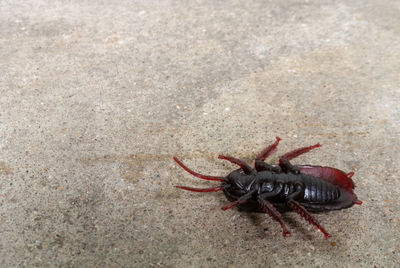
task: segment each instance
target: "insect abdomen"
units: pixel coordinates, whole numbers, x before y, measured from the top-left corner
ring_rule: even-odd
[[[307,176],[307,177],[304,181],[305,188],[304,193],[304,200],[309,202],[316,203],[325,203],[333,201],[339,198],[340,194],[340,192],[336,186],[331,184],[331,183],[325,181],[317,178]]]

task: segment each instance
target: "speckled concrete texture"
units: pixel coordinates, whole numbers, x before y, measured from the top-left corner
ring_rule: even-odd
[[[40,1],[5,1],[0,2],[0,267],[46,266],[57,267],[306,267],[400,267],[400,143],[400,1],[238,1]],[[228,203],[222,193],[195,193],[178,190],[174,186],[212,187],[218,183],[198,180],[173,163],[172,156],[177,156],[197,172],[223,176],[236,167],[216,158],[221,152],[250,162],[258,151],[275,140],[275,135],[283,138],[278,152],[267,161],[274,163],[279,155],[296,148],[321,142],[322,147],[298,158],[293,163],[332,166],[355,173],[356,193],[364,203],[346,210],[315,215],[320,222],[333,237],[326,241],[322,234],[294,213],[285,213],[284,218],[292,232],[290,237],[282,238],[280,225],[264,214],[249,214],[232,209],[224,212],[219,208]]]

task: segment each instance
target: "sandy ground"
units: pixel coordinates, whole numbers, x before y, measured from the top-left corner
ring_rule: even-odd
[[[350,267],[399,267],[400,251],[400,145],[400,6],[399,1],[153,1],[5,1],[0,4],[0,267],[44,266],[75,267],[271,267],[281,266]],[[293,235],[282,238],[280,226],[265,214],[251,214],[232,209],[224,212],[218,208],[228,203],[222,193],[199,194],[178,190],[173,185],[210,187],[218,184],[200,180],[188,174],[172,161],[172,156],[177,156],[194,170],[207,174],[224,175],[236,167],[216,158],[221,152],[250,162],[258,151],[275,140],[276,135],[283,139],[278,153],[268,160],[273,164],[279,155],[295,148],[321,142],[322,147],[296,159],[294,163],[335,166],[347,172],[355,170],[356,193],[365,204],[348,209],[315,216],[334,237],[325,241],[323,234],[292,212],[283,215]]]

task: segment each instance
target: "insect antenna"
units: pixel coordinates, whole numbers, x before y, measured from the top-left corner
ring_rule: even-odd
[[[198,173],[193,171],[187,167],[180,161],[175,157],[172,158],[177,162],[177,164],[181,166],[184,170],[196,177],[206,180],[215,181],[223,181],[223,177],[214,176],[210,176],[201,174]]]
[[[220,187],[202,188],[195,188],[183,186],[174,186],[177,188],[186,190],[196,192],[215,192],[220,191],[223,189]]]

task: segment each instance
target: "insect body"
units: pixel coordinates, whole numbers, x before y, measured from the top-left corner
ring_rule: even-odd
[[[225,210],[237,206],[241,210],[250,211],[265,212],[281,225],[284,237],[290,233],[283,220],[280,211],[292,210],[297,213],[311,224],[317,227],[327,238],[331,237],[310,213],[344,209],[362,203],[354,193],[355,186],[351,178],[355,172],[345,173],[337,168],[305,165],[291,165],[290,160],[313,149],[322,146],[318,144],[297,149],[281,156],[279,160],[279,165],[270,165],[263,161],[276,150],[281,139],[277,136],[275,143],[267,147],[256,156],[254,169],[241,160],[231,157],[219,155],[219,159],[224,159],[241,167],[225,177],[209,176],[196,173],[187,167],[175,157],[173,158],[181,167],[194,176],[207,180],[220,181],[222,185],[215,187],[202,189],[183,186],[175,186],[181,189],[198,192],[210,192],[223,191],[226,197],[231,203],[221,208]]]

